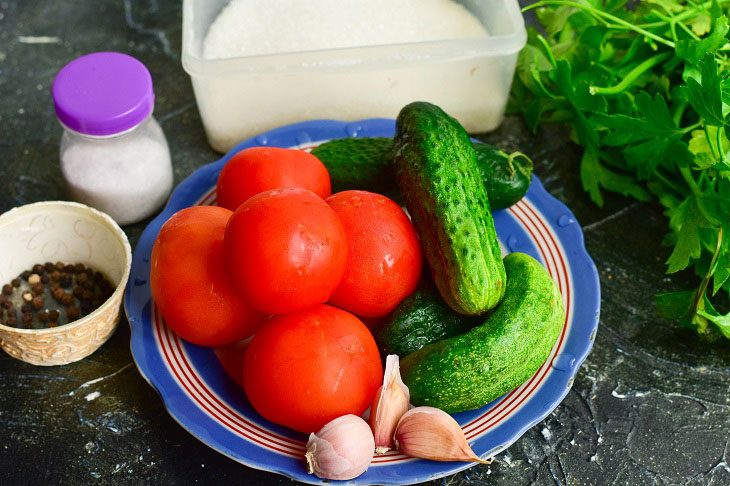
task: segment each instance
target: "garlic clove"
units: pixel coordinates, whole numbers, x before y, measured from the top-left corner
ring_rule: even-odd
[[[421,406],[411,409],[403,415],[398,424],[395,433],[395,443],[399,451],[409,456],[439,461],[454,461],[475,462],[490,464],[492,460],[483,460],[476,455],[470,447],[460,426],[449,414],[437,408]]]
[[[372,460],[375,445],[372,432],[368,424],[361,418],[352,414],[348,414],[337,418],[328,423],[315,434],[310,434],[305,455],[307,466],[307,472],[324,479],[341,480],[353,479],[366,471]]]
[[[394,447],[393,436],[399,420],[408,410],[410,396],[408,387],[402,381],[399,369],[399,359],[397,355],[387,355],[383,384],[376,393],[370,414],[369,422],[374,434],[376,454],[383,454]]]

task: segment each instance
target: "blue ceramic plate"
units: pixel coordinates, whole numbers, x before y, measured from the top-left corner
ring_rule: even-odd
[[[303,482],[322,483],[318,478],[306,474],[303,459],[306,439],[304,435],[268,422],[253,410],[241,389],[228,377],[210,349],[190,344],[178,338],[165,324],[151,299],[149,283],[150,255],[155,238],[164,222],[175,212],[185,207],[215,203],[215,184],[221,168],[232,155],[244,148],[263,145],[309,149],[326,140],[349,137],[393,136],[394,120],[370,119],[352,123],[326,120],[300,123],[276,129],[241,143],[221,159],[199,169],[180,184],[173,193],[166,208],[144,231],[134,253],[132,269],[124,301],[132,332],[131,346],[134,358],[141,373],[159,392],[172,417],[198,439],[218,451],[247,466],[282,474]],[[527,430],[551,413],[567,393],[579,366],[590,351],[599,319],[600,291],[597,271],[584,246],[582,231],[569,209],[546,192],[538,179],[534,177],[527,196],[511,208],[493,212],[497,231],[503,250],[526,252],[539,260],[548,270],[559,286],[566,304],[567,317],[562,333],[549,358],[533,377],[517,389],[478,410],[455,414],[474,450],[481,457],[489,457],[508,447]],[[443,463],[414,459],[393,452],[375,458],[368,471],[352,482],[358,484],[412,484],[452,474],[469,467],[468,463]]]

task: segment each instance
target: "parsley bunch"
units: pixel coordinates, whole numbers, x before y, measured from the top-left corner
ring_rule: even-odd
[[[595,203],[602,206],[604,189],[645,201],[656,198],[666,209],[670,230],[664,241],[674,248],[666,263],[668,274],[693,266],[702,280],[694,291],[666,293],[655,296],[658,313],[709,336],[720,333],[730,340],[730,314],[721,315],[710,301],[721,289],[730,292],[730,67],[729,21],[725,15],[730,0],[695,1],[691,0],[649,0],[637,3],[624,0],[545,0],[524,9],[535,9],[545,36],[530,28],[527,45],[520,54],[508,111],[522,113],[528,126],[535,131],[541,123],[559,122],[571,124],[573,140],[584,147],[580,168],[581,183]]]

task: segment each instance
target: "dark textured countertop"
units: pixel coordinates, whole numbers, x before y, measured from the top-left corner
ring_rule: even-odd
[[[559,408],[489,464],[429,484],[456,485],[481,484],[693,484],[730,485],[730,344],[726,341],[709,346],[692,333],[656,318],[651,297],[656,292],[687,288],[695,282],[689,273],[665,278],[663,262],[670,252],[660,242],[668,224],[659,207],[609,195],[604,208],[595,207],[581,189],[578,176],[578,152],[559,128],[545,130],[533,138],[517,119],[508,119],[500,130],[481,138],[506,148],[520,148],[536,160],[536,171],[550,192],[572,209],[585,231],[586,246],[599,268],[602,287],[601,321],[593,351],[579,371],[573,387]],[[200,443],[169,417],[158,395],[137,372],[129,350],[129,327],[124,319],[113,337],[97,353],[73,365],[47,368],[30,366],[0,352],[0,484],[291,484],[287,478],[246,468]],[[150,67],[157,93],[156,113],[171,146],[176,182],[219,156],[207,145],[189,81],[180,64],[181,10],[180,1],[42,0],[0,0],[0,212],[29,202],[68,198],[61,180],[57,154],[61,131],[51,106],[50,87],[57,69],[79,55],[100,49],[128,52]],[[147,222],[125,228],[133,245]]]

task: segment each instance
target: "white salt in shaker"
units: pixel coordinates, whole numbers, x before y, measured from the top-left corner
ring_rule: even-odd
[[[72,197],[76,200],[105,212],[122,225],[137,222],[155,213],[165,202],[172,188],[173,176],[169,150],[163,131],[152,115],[154,95],[150,73],[142,63],[128,55],[112,52],[100,52],[81,57],[64,66],[55,78],[52,92],[57,115],[64,129],[60,147],[61,170]]]

